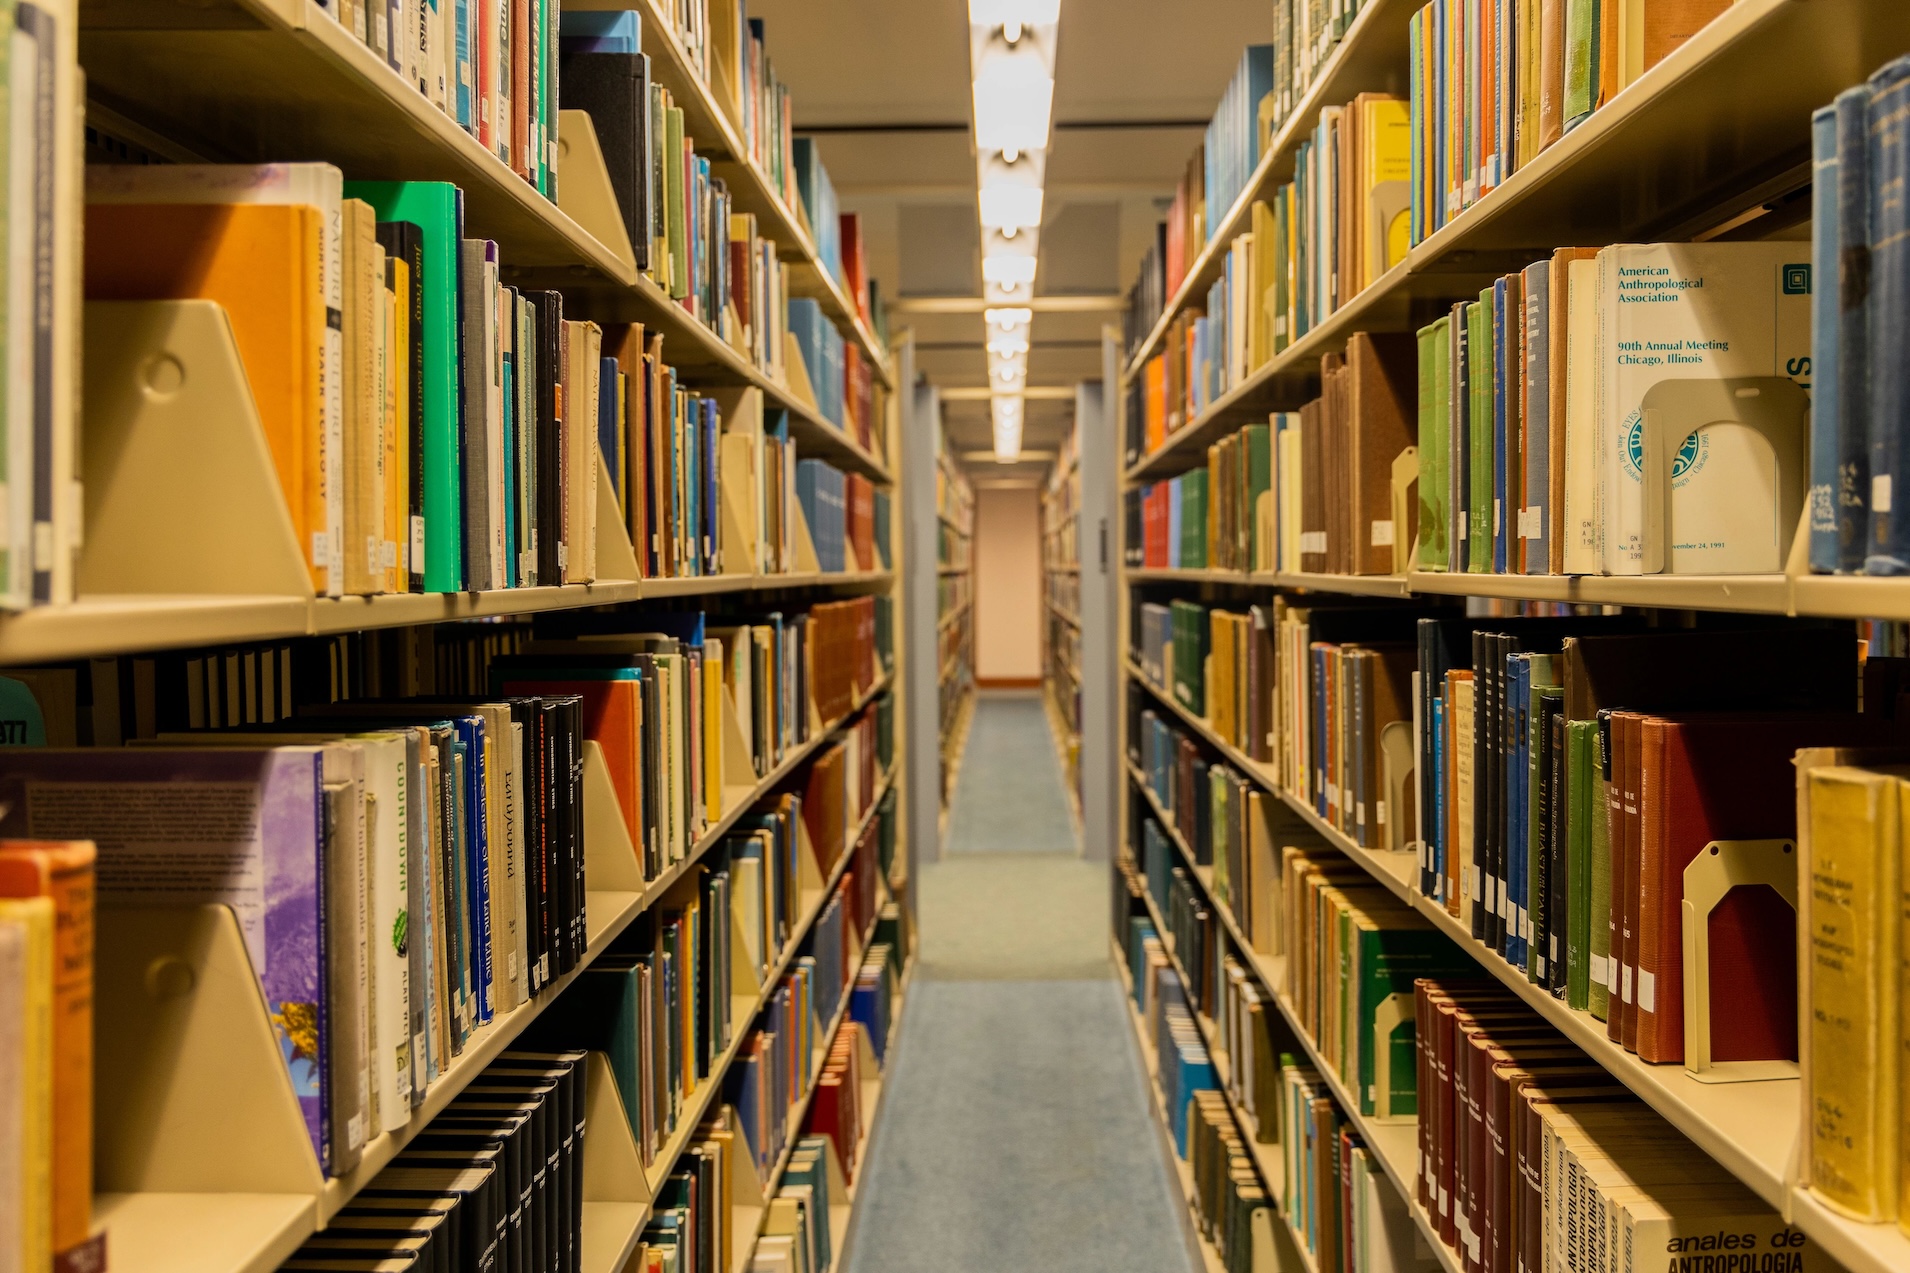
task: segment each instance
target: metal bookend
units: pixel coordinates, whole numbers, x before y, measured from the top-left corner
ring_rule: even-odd
[[[1799,1077],[1799,1063],[1789,1060],[1712,1061],[1711,1034],[1709,915],[1735,887],[1769,885],[1795,910],[1799,899],[1799,857],[1791,839],[1712,841],[1685,867],[1682,912],[1684,1046],[1685,1068],[1700,1083],[1725,1083]]]

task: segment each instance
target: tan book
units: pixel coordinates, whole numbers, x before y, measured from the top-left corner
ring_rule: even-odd
[[[1534,156],[1556,142],[1563,134],[1563,112],[1565,93],[1565,29],[1568,0],[1539,0],[1539,45],[1537,74],[1539,95],[1538,132],[1534,150]]]
[[[1416,345],[1411,334],[1371,334],[1359,331],[1349,339],[1347,347],[1348,429],[1349,451],[1346,470],[1351,486],[1349,507],[1350,573],[1368,575],[1391,574],[1395,544],[1409,529],[1394,525],[1392,503],[1392,468],[1394,460],[1417,440]]]
[[[50,1269],[52,1262],[54,1167],[54,907],[49,897],[0,898],[0,1094],[19,1101],[18,1110],[0,1121],[0,1266],[32,1271]]]

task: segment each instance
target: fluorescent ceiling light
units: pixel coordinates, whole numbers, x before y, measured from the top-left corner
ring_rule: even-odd
[[[983,260],[983,275],[985,280],[1005,289],[1026,285],[1031,286],[1036,274],[1037,262],[1034,256],[990,254]]]
[[[1005,332],[1031,324],[1032,309],[1025,307],[997,307],[984,309],[984,319],[987,324],[998,327]]]
[[[973,101],[977,147],[984,151],[1023,152],[1046,148],[1050,128],[1054,80],[1038,51],[1025,47],[1005,50],[991,49],[983,56],[973,81]]]
[[[998,396],[991,400],[993,415],[993,435],[995,455],[998,461],[1009,461],[1019,457],[1022,433],[1021,400],[1016,396]]]
[[[987,343],[987,348],[991,354],[1009,358],[1019,354],[1026,354],[1029,348],[1028,341],[1023,337],[1012,335],[994,337]]]
[[[992,27],[1017,22],[1024,26],[1052,25],[1058,22],[1060,0],[969,0],[968,6],[971,24]]]
[[[994,181],[982,187],[979,194],[981,224],[1009,236],[1022,229],[1039,227],[1042,218],[1043,192],[1040,187]]]

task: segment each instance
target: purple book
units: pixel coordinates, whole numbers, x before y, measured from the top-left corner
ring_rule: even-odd
[[[259,749],[0,749],[0,836],[93,840],[97,846],[97,888],[101,903],[149,906],[224,904],[234,911],[263,991],[285,1062],[322,1170],[334,1175],[328,1135],[331,1097],[325,1062],[329,1029],[324,988],[322,752],[316,747],[285,746]]]

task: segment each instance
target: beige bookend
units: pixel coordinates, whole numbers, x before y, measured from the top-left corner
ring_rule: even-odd
[[[757,1232],[766,1203],[767,1185],[748,1146],[748,1140],[733,1106],[724,1104],[719,1115],[719,1122],[729,1134],[732,1151],[729,1164],[731,1216],[731,1230],[738,1260],[746,1259],[753,1235]]]
[[[78,593],[282,594],[310,597],[312,583],[225,311],[213,301],[89,302],[85,307],[84,437],[87,477],[85,542],[78,569]]]
[[[583,798],[586,884],[589,892],[640,895],[646,888],[641,857],[632,840],[600,744],[591,739],[584,743]],[[603,910],[607,917],[611,910],[592,904],[591,912]]]
[[[1403,815],[1413,789],[1416,760],[1411,723],[1406,721],[1394,721],[1382,728],[1379,739],[1386,803],[1379,811],[1381,821],[1379,847],[1388,850],[1404,850],[1409,838],[1407,820]]]
[[[785,333],[785,349],[786,385],[790,393],[813,412],[820,414],[819,404],[796,337],[793,333]]]
[[[722,693],[723,706],[723,760],[725,777],[749,775],[747,782],[726,782],[723,799],[725,812],[751,798],[755,790],[756,778],[753,755],[743,733],[737,708],[733,697],[727,690]]]
[[[748,946],[744,925],[732,905],[729,909],[731,948],[731,997],[737,1010],[732,1015],[735,1020],[746,1020],[751,1014],[763,987],[762,969],[758,966]]]
[[[558,148],[558,208],[603,245],[635,276],[635,257],[590,115],[582,110],[560,110]]]
[[[1406,574],[1410,569],[1416,548],[1414,535],[1408,532],[1414,521],[1414,491],[1419,475],[1417,447],[1406,447],[1394,460],[1391,471],[1391,512],[1393,528],[1392,559],[1392,574]]]
[[[757,471],[763,436],[763,403],[761,390],[754,386],[715,390],[722,425],[720,489],[721,517],[720,555],[724,574],[750,574],[763,572],[765,564],[760,560],[759,509],[761,505],[761,474]]]
[[[113,1028],[101,1030],[96,1041],[95,1218],[109,1227],[115,1249],[129,1254],[192,1250],[194,1267],[271,1268],[288,1256],[315,1227],[323,1180],[238,923],[228,907],[206,906],[103,910],[97,932],[95,1010]]]
[[[791,547],[791,574],[818,574],[822,572],[812,533],[804,510],[798,500],[789,507],[790,519],[794,532],[794,541]]]
[[[831,1235],[831,1251],[841,1252],[848,1232],[853,1196],[839,1152],[833,1139],[825,1135],[823,1139],[827,1165],[828,1210]]]
[[[635,1140],[606,1055],[591,1051],[586,1062],[587,1106],[583,1190],[583,1269],[618,1269],[633,1254],[648,1212],[651,1194]]]
[[[637,560],[606,464],[600,451],[597,456],[598,474],[598,506],[596,522],[596,568],[594,582],[603,583],[636,581],[640,576]]]
[[[1413,993],[1395,993],[1380,1001],[1375,1010],[1373,1030],[1374,1080],[1373,1090],[1374,1112],[1369,1121],[1385,1123],[1413,1122],[1416,1116],[1410,1112],[1395,1114],[1392,1109],[1391,1060],[1394,1054],[1394,1039],[1403,1026],[1411,1025],[1415,1019],[1415,1001]]]
[[[1799,901],[1799,857],[1792,839],[1711,841],[1685,869],[1682,909],[1683,948],[1685,1067],[1694,1079],[1709,1084],[1799,1077],[1799,1063],[1787,1059],[1718,1061],[1711,1059],[1711,1029],[1709,923],[1711,913],[1735,887],[1770,886],[1795,910]]]
[[[798,859],[797,892],[803,903],[803,913],[807,914],[813,908],[819,907],[823,901],[822,892],[825,880],[820,861],[808,832],[806,822],[798,816],[796,823],[798,838]]]

